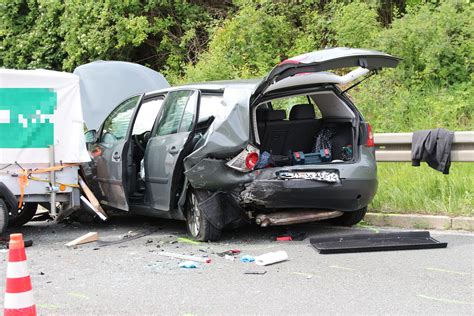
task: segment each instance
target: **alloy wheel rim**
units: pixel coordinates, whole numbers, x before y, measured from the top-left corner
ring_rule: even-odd
[[[188,225],[191,233],[193,237],[195,237],[199,235],[200,231],[200,222],[201,214],[200,210],[198,206],[197,200],[194,194],[191,194],[191,198],[190,217],[189,223]]]

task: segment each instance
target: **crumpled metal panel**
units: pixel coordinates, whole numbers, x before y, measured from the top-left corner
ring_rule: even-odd
[[[234,188],[239,185],[250,182],[254,179],[253,173],[243,173],[232,169],[226,166],[224,160],[205,158],[184,173],[191,184],[193,188],[209,190],[226,190]]]
[[[247,144],[249,140],[250,125],[249,112],[249,99],[253,89],[250,85],[246,90],[240,86],[235,87],[229,87],[225,89],[223,97],[223,107],[231,107],[233,110],[227,111],[228,115],[215,120],[210,127],[208,131],[196,147],[197,149],[185,158],[184,162],[185,170],[188,170],[205,158],[209,157],[219,159],[229,158],[234,156],[240,152]]]

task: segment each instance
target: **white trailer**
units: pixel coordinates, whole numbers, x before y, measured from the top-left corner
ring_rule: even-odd
[[[64,211],[78,208],[80,204],[80,194],[78,182],[79,163],[91,161],[86,148],[84,136],[84,124],[81,106],[81,96],[78,76],[68,73],[44,70],[18,70],[0,69],[0,233],[9,225],[22,225],[33,217],[39,204],[49,204],[52,217],[56,217],[58,209]]]

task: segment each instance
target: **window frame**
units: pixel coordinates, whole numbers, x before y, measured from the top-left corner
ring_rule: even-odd
[[[143,94],[139,95],[135,95],[128,98],[119,103],[111,112],[107,117],[102,124],[100,131],[100,134],[98,140],[99,143],[110,144],[114,144],[123,140],[124,140],[128,139],[131,125],[132,125],[132,120],[135,120],[134,119],[138,105],[141,104],[142,98],[143,98]],[[117,141],[113,143],[105,143],[103,140],[104,132],[106,123],[115,111],[126,104],[129,101],[133,99],[133,98],[137,98],[136,101],[128,126],[123,139],[117,139]]]
[[[184,114],[190,98],[191,98],[194,92],[198,93],[197,97],[200,99],[200,90],[198,89],[187,88],[185,89],[174,90],[168,92],[163,102],[163,105],[159,115],[158,115],[153,128],[151,132],[151,137],[164,137],[180,133],[184,133],[180,130]],[[181,92],[186,91],[191,92],[185,107],[184,107],[183,111],[180,116],[179,123],[176,132],[170,133],[163,135],[158,135],[158,130],[165,111],[166,111],[165,103],[170,94],[175,93]],[[198,117],[199,106],[193,108],[195,109],[195,113],[192,124],[195,125],[196,120]],[[196,101],[199,105],[200,100]],[[193,125],[192,130],[195,129]]]
[[[148,97],[142,97],[142,98],[138,106],[137,105],[136,113],[134,113],[134,116],[130,125],[130,131],[128,136],[132,136],[136,121],[140,112],[140,110],[143,104],[147,102],[156,100],[161,99],[162,99],[162,103],[161,107],[156,115],[155,119],[153,120],[153,124],[149,132],[153,131],[154,128],[158,117],[160,117],[163,110],[163,104],[167,96],[167,93],[162,93],[160,94],[156,94]]]

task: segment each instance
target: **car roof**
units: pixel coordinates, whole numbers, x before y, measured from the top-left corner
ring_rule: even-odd
[[[246,80],[235,80],[215,81],[196,83],[185,84],[164,89],[148,92],[145,95],[145,97],[152,96],[158,94],[176,90],[183,89],[194,89],[212,91],[222,91],[227,88],[239,88],[245,90],[254,90],[257,85],[261,80],[259,79],[248,79]]]

